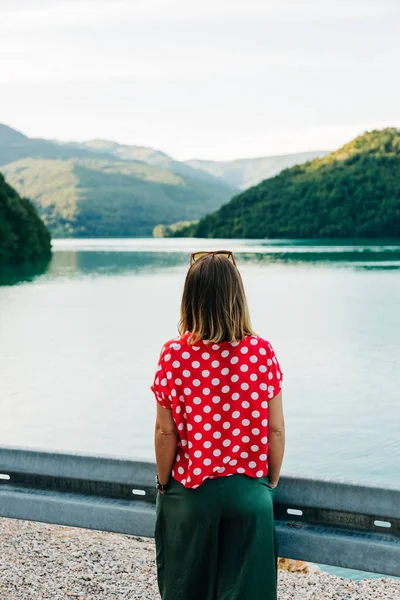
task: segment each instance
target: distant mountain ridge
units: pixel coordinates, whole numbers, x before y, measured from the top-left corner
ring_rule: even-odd
[[[285,169],[281,173],[238,195],[219,209],[193,224],[172,233],[173,236],[188,236],[212,238],[289,238],[294,239],[317,238],[400,238],[400,130],[394,127],[366,132],[341,148],[321,158]]]
[[[210,183],[215,183],[217,179],[221,185],[225,185],[235,191],[236,187],[225,181],[209,173],[202,169],[198,169],[184,162],[176,161],[164,152],[146,146],[126,145],[122,145],[112,141],[107,140],[95,139],[87,142],[68,144],[91,152],[107,153],[120,160],[134,160],[144,162],[149,165],[169,170],[181,175],[202,181],[206,181]]]
[[[10,127],[0,124],[0,169],[19,193],[32,199],[38,211],[54,236],[151,236],[153,232],[166,230],[178,222],[193,222],[224,205],[239,191],[237,185],[244,186],[255,178],[265,177],[314,153],[255,159],[218,163],[210,161],[177,161],[162,151],[144,146],[119,144],[113,141],[96,139],[85,142],[64,142],[39,138],[30,138]]]
[[[216,161],[196,159],[181,162],[175,160],[165,153],[150,147],[130,145],[123,145],[107,140],[95,139],[87,142],[67,144],[84,149],[103,153],[108,152],[118,158],[126,160],[138,160],[154,166],[162,167],[182,175],[202,180],[213,181],[217,179],[229,186],[234,190],[246,189],[255,185],[261,181],[277,174],[283,169],[326,155],[329,151],[323,150],[254,158],[237,159],[229,161]]]
[[[197,219],[228,201],[238,190],[210,175],[179,162],[158,151],[134,146],[124,146],[111,142],[95,141],[84,143],[67,143],[28,137],[5,125],[0,125],[0,170],[6,174],[9,181],[21,194],[30,197],[54,236],[90,236],[94,237],[125,236],[151,236],[154,228],[160,223],[170,224],[180,221]]]
[[[50,159],[65,159],[80,156],[90,156],[91,154],[88,150],[81,148],[72,149],[65,145],[48,140],[37,138],[29,138],[20,132],[0,123],[0,166],[25,158]]]
[[[185,161],[188,165],[205,171],[212,175],[241,190],[247,189],[259,183],[263,180],[272,177],[276,175],[284,169],[326,155],[329,151],[323,150],[273,156],[255,158],[239,159],[228,161],[219,161],[193,160]]]

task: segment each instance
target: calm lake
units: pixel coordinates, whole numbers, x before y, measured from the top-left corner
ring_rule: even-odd
[[[162,343],[177,335],[180,301],[191,250],[232,248],[244,281],[254,330],[272,343],[284,373],[284,404],[286,427],[286,448],[282,473],[344,478],[356,482],[368,479],[379,484],[400,485],[400,244],[347,244],[252,240],[136,239],[128,240],[54,240],[54,257],[46,273],[28,282],[0,287],[0,444],[153,459],[153,431],[156,405],[150,388]],[[345,570],[329,568],[337,574]]]

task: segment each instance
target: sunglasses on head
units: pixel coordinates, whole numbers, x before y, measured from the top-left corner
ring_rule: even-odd
[[[230,251],[222,250],[218,250],[216,251],[202,251],[194,252],[191,254],[190,261],[190,265],[192,265],[195,261],[204,256],[209,254],[213,255],[214,254],[220,254],[224,256],[233,262],[233,263],[236,267],[236,264],[233,253]]]

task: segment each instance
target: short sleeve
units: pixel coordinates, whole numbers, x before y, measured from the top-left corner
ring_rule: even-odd
[[[283,380],[283,373],[280,365],[277,358],[274,350],[271,344],[268,341],[265,348],[266,352],[265,359],[266,357],[267,375],[267,384],[268,400],[272,399],[281,391]]]
[[[152,385],[150,387],[154,394],[157,402],[162,406],[167,409],[172,409],[172,397],[169,390],[167,374],[165,366],[165,360],[166,348],[167,347],[163,346],[160,352],[157,368]]]

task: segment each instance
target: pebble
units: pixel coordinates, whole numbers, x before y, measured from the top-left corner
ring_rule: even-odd
[[[160,600],[156,577],[154,540],[149,538],[13,519],[0,518],[0,600],[69,600]],[[279,569],[278,574],[278,600],[400,600],[400,580],[388,578],[365,579],[356,581],[317,571],[300,571],[296,572]]]

